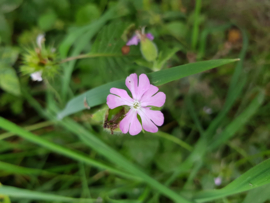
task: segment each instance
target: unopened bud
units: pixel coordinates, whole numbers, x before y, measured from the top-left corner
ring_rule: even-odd
[[[140,47],[141,52],[143,56],[146,60],[150,62],[154,61],[157,57],[158,55],[158,51],[157,47],[154,42],[153,42],[147,38],[145,38],[141,40]]]

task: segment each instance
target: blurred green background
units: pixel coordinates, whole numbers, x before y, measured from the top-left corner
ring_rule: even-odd
[[[51,108],[46,91],[54,92],[52,98],[57,101],[57,108],[62,110],[71,98],[90,89],[112,81],[126,78],[131,73],[150,73],[152,65],[142,58],[138,47],[132,46],[127,56],[122,54],[121,49],[135,30],[146,25],[146,32],[151,32],[155,37],[154,41],[159,49],[159,70],[194,62],[214,59],[241,58],[240,62],[230,64],[163,85],[159,89],[167,94],[167,100],[162,111],[165,116],[165,123],[157,134],[143,133],[134,137],[120,134],[112,135],[102,128],[103,116],[107,107],[100,106],[71,115],[72,119],[88,129],[96,131],[96,136],[139,166],[158,181],[164,183],[170,176],[172,171],[182,164],[201,136],[223,109],[227,96],[237,87],[229,85],[235,74],[239,76],[236,82],[243,81],[244,87],[232,106],[211,132],[216,139],[232,123],[235,130],[232,136],[220,146],[210,151],[201,159],[174,180],[170,188],[188,198],[198,191],[222,188],[251,168],[270,157],[270,132],[269,102],[270,90],[270,54],[269,50],[270,38],[270,0],[142,0],[130,1],[90,0],[0,0],[0,116],[32,131],[37,135],[47,140],[69,149],[83,152],[93,159],[102,162],[106,162],[103,156],[92,150],[73,133],[47,119],[32,106],[25,93],[31,94],[41,106],[47,109]],[[73,160],[34,144],[0,129],[0,184],[47,193],[80,198],[89,198],[96,202],[130,202],[172,202],[165,195],[155,196],[156,192],[144,184],[120,178],[118,176]],[[58,75],[50,79],[50,84],[31,81],[30,77],[19,70],[23,62],[22,55],[29,49],[36,47],[36,37],[40,34],[45,34],[45,45],[55,48],[59,60],[88,53],[95,54],[117,54],[121,57],[98,57],[82,59],[62,64]],[[217,203],[262,202],[270,202],[269,184],[261,188],[211,201]],[[262,91],[266,98],[259,108],[255,110],[247,121],[233,123],[240,114],[249,108],[258,91]],[[36,202],[63,202],[59,200],[35,200],[13,197],[11,202],[25,203]],[[258,192],[262,193],[261,199],[253,200]],[[1,199],[0,191],[0,202],[9,202],[8,196]],[[222,180],[219,186],[214,181],[218,176]]]

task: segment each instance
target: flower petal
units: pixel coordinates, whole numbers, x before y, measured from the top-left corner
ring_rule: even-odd
[[[137,91],[137,98],[134,99],[140,100],[141,98],[144,94],[150,87],[150,85],[151,87],[150,82],[146,74],[141,74],[139,77],[139,85]]]
[[[145,107],[148,106],[153,106],[160,107],[164,105],[166,99],[166,95],[162,92],[158,92],[158,93],[151,97],[146,98],[142,100],[141,101],[141,106]]]
[[[133,103],[133,99],[129,96],[126,90],[122,89],[115,88],[111,88],[110,91],[110,93],[114,94],[120,97],[121,97],[121,99],[125,100],[127,104],[125,105],[131,105]]]
[[[158,126],[162,126],[164,122],[164,116],[162,112],[160,111],[152,110],[149,108],[144,108],[146,113],[148,117],[149,118]]]
[[[146,131],[154,133],[158,131],[158,127],[152,122],[157,122],[157,125],[162,125],[164,121],[164,117],[162,113],[159,111],[154,111],[149,109],[151,108],[143,108],[139,111],[138,112],[141,118],[143,127]]]
[[[130,105],[130,102],[126,101],[128,100],[123,99],[120,97],[115,95],[109,94],[107,97],[107,104],[111,110],[112,109],[113,109],[120,106],[126,105]]]
[[[42,49],[42,44],[45,40],[45,34],[39,34],[36,39],[36,42],[39,48]]]
[[[153,85],[150,85],[149,89],[145,92],[140,101],[143,102],[149,100],[154,94],[158,92],[159,89],[157,89],[159,88]]]
[[[138,86],[137,88],[138,80],[137,75],[138,74],[134,73],[130,75],[126,78],[126,79],[125,83],[128,88],[132,94],[133,98],[136,99],[137,97],[137,92]]]
[[[129,131],[130,135],[136,135],[141,132],[142,128],[142,127],[137,117],[137,112],[131,109],[130,109],[128,113],[126,115],[124,119],[120,122],[119,126],[121,131],[125,134]]]
[[[138,45],[138,44],[140,40],[137,35],[135,35],[125,44],[128,46],[134,45]]]
[[[152,41],[154,38],[154,37],[151,33],[147,33],[145,36],[150,40]]]
[[[30,75],[33,81],[42,81],[43,80],[42,77],[42,71],[39,71],[35,72]]]

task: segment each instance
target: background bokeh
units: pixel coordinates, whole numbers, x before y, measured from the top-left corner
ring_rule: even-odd
[[[238,84],[244,86],[229,112],[219,122],[212,133],[215,139],[231,124],[235,131],[231,137],[220,146],[209,152],[175,180],[170,188],[188,198],[198,191],[222,188],[251,168],[269,158],[270,134],[269,100],[270,92],[270,54],[269,50],[270,38],[270,0],[138,0],[134,1],[86,0],[0,0],[0,116],[34,132],[38,136],[72,150],[80,151],[101,162],[106,162],[105,158],[92,150],[73,133],[47,119],[34,108],[25,95],[25,90],[46,110],[54,108],[50,103],[50,99],[57,100],[57,109],[63,109],[71,98],[90,89],[112,81],[126,78],[131,73],[150,73],[152,65],[142,58],[138,46],[131,46],[128,55],[122,55],[121,49],[135,30],[146,25],[146,32],[151,32],[155,37],[154,41],[160,53],[165,55],[164,63],[160,63],[160,68],[165,69],[193,62],[216,59],[227,59],[241,58],[240,62],[230,64],[163,85],[159,89],[167,94],[167,100],[162,110],[165,116],[165,122],[158,134],[142,133],[134,137],[117,133],[112,135],[104,129],[102,124],[107,105],[100,106],[71,115],[70,118],[87,128],[96,132],[96,136],[126,157],[160,182],[166,182],[172,171],[182,164],[201,136],[224,108],[225,101],[234,91],[235,86],[230,85],[234,74],[238,74]],[[164,195],[152,199],[155,193],[147,186],[83,164],[34,144],[0,129],[0,184],[58,195],[96,199],[92,202],[123,202],[127,199],[136,202],[172,202]],[[19,71],[23,61],[22,57],[27,51],[36,47],[36,37],[40,34],[45,34],[45,45],[55,48],[59,60],[88,53],[95,54],[108,54],[103,56],[75,60],[60,65],[60,70],[56,76],[49,79],[50,83],[31,81],[30,76]],[[261,188],[211,201],[216,203],[269,202],[269,184]],[[252,114],[248,120],[241,124],[241,119],[234,123],[237,117],[248,108],[252,111],[250,104],[259,92],[264,92],[264,102]],[[37,202],[53,202],[48,201],[13,198],[12,202],[24,203]],[[257,192],[262,192],[262,200],[253,200]],[[47,91],[53,92],[52,98],[48,98]],[[220,178],[220,184],[215,183],[215,178]],[[112,14],[111,10],[117,6],[117,10]],[[106,56],[117,54],[121,57]]]

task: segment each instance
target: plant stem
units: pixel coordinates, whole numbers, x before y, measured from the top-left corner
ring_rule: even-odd
[[[197,43],[198,39],[199,27],[199,18],[201,7],[201,0],[196,0],[195,15],[194,23],[193,27],[192,36],[192,47],[194,51],[196,48]]]
[[[124,56],[121,54],[115,54],[103,53],[100,53],[96,54],[84,54],[72,57],[67,58],[62,60],[61,62],[60,60],[60,63],[64,63],[70,61],[79,59],[88,58],[104,57],[113,57],[111,56],[117,57]]]

